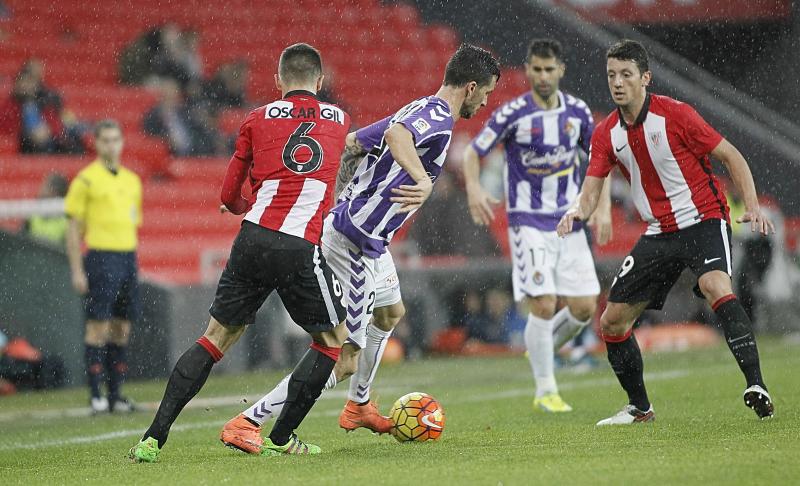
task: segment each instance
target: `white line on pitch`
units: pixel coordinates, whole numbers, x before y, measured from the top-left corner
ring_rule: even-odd
[[[32,449],[36,449],[69,445],[91,443],[141,435],[144,428],[114,431],[90,436],[81,436],[64,439],[56,439],[30,443],[20,443],[0,444],[0,451]],[[517,388],[489,394],[460,398],[459,403],[488,401],[523,396],[532,395],[532,388]],[[601,378],[602,379],[563,383],[559,387],[564,390],[604,386],[616,384],[616,380]],[[241,397],[228,396],[193,400],[190,404],[196,401],[195,408],[206,406],[210,404],[225,405],[232,405],[243,402]],[[649,381],[657,381],[681,378],[690,374],[690,370],[675,370],[669,371],[645,374],[645,378]],[[171,431],[181,431],[217,427],[222,426],[220,421],[206,421],[200,422],[174,425]],[[315,413],[311,417],[325,417],[338,416],[340,412],[339,408]],[[320,398],[340,398],[347,395],[345,391],[331,391],[326,393]]]

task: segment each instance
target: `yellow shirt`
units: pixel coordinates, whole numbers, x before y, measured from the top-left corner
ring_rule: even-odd
[[[65,211],[67,215],[85,224],[85,240],[89,249],[111,251],[135,251],[137,244],[137,228],[142,224],[142,191],[140,178],[133,172],[120,166],[115,176],[100,160],[96,160],[79,172],[70,185],[65,201]]]

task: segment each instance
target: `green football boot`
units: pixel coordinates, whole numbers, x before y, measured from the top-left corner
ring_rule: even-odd
[[[261,450],[261,456],[276,456],[284,454],[317,454],[321,453],[321,448],[318,446],[310,444],[306,444],[298,439],[296,434],[292,434],[286,444],[282,446],[274,444],[269,437],[265,437]]]
[[[130,449],[129,454],[129,458],[134,462],[143,463],[141,462],[152,463],[156,462],[160,451],[157,440],[149,436]]]

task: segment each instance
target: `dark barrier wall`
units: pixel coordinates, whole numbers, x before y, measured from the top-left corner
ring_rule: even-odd
[[[10,337],[23,336],[42,351],[62,357],[69,374],[68,384],[77,384],[85,382],[83,362],[84,348],[83,344],[84,320],[81,299],[73,292],[69,277],[69,267],[65,254],[61,251],[16,235],[0,232],[0,275],[2,279],[2,289],[0,293],[0,328]],[[131,361],[130,376],[135,377],[161,376],[169,364],[168,345],[169,328],[168,311],[168,290],[142,282],[140,290],[143,305],[141,318],[135,325],[131,345]]]

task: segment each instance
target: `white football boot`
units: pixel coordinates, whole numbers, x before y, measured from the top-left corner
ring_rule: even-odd
[[[652,404],[647,411],[642,411],[632,405],[628,404],[618,413],[608,418],[602,420],[597,423],[596,426],[616,425],[627,425],[639,423],[651,422],[655,420],[655,416]]]

